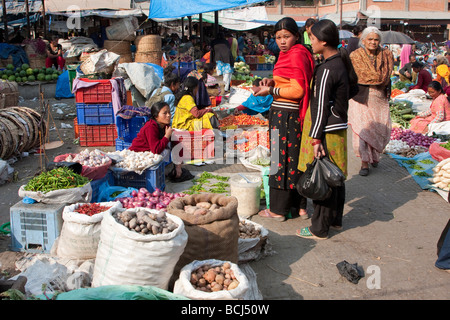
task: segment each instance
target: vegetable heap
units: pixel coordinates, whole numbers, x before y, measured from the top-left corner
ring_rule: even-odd
[[[101,151],[97,149],[91,151],[88,149],[86,149],[72,157],[72,155],[67,156],[65,160],[67,162],[76,162],[82,164],[82,165],[92,167],[96,167],[101,166],[109,162],[111,159],[107,156]]]
[[[88,215],[88,216],[92,216],[99,213],[103,212],[111,208],[111,207],[104,206],[97,203],[87,203],[80,205],[76,210],[75,208],[75,212]]]
[[[192,180],[194,184],[193,186],[184,192],[184,194],[199,194],[203,192],[216,193],[222,194],[223,193],[227,193],[230,185],[226,183],[229,179],[229,177],[222,176],[213,174],[208,172],[203,172],[200,177]],[[211,184],[210,179],[215,179],[220,181]]]
[[[423,135],[424,134],[417,133],[411,130],[403,130],[399,128],[393,128],[391,132],[391,140],[400,140],[405,142],[411,147],[419,146],[428,149],[432,143],[436,141],[436,138],[431,137]]]
[[[254,149],[259,145],[269,148],[270,146],[269,139],[270,141],[269,135],[269,131],[264,131],[252,130],[250,131],[246,131],[239,133],[235,136],[233,140],[229,139],[230,141],[227,140],[228,148],[234,150],[238,150],[241,152],[246,152],[250,151]],[[244,143],[239,141],[244,140]]]
[[[215,292],[223,290],[231,290],[236,288],[239,284],[239,282],[236,278],[229,262],[225,262],[222,266],[212,267],[214,266],[205,265],[194,270],[191,274],[190,281],[194,289],[206,292]]]
[[[141,188],[137,191],[133,190],[130,197],[125,197],[117,199],[121,203],[124,208],[131,208],[142,207],[164,211],[171,201],[176,198],[186,196],[182,193],[170,193],[162,191],[159,189],[155,189],[152,193],[145,188]]]
[[[439,145],[442,147],[448,150],[450,150],[450,141],[447,142],[447,143]]]
[[[437,164],[433,169],[433,177],[429,181],[433,183],[433,187],[441,189],[445,191],[450,191],[450,158],[446,158]]]
[[[416,114],[413,112],[412,107],[411,108],[412,104],[410,101],[400,101],[396,102],[390,101],[389,105],[390,107],[390,116],[393,123],[397,123],[398,124],[402,127],[408,129],[410,126],[410,120],[414,118]]]
[[[230,128],[241,126],[253,126],[257,125],[262,126],[268,126],[268,120],[264,120],[259,118],[259,117],[247,115],[248,114],[241,114],[239,115],[230,115],[219,121],[219,127],[221,128],[225,128],[232,127]]]
[[[399,81],[395,82],[392,86],[393,91],[395,89],[400,89],[398,90],[404,89],[408,87],[410,86],[408,85],[412,85],[412,82],[408,81]]]
[[[152,212],[142,208],[135,210],[126,210],[117,214],[116,221],[122,224],[130,230],[143,234],[153,235],[170,233],[171,232],[178,228],[178,224],[177,224],[168,217],[165,212],[161,211],[157,213]]]
[[[50,170],[52,171],[44,171],[39,175],[33,178],[25,185],[24,189],[27,191],[36,191],[47,192],[62,189],[67,189],[81,187],[91,181],[87,178],[75,173],[70,169],[66,167],[60,167]]]

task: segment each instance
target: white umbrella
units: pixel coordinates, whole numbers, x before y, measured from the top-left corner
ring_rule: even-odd
[[[345,30],[339,30],[339,39],[348,39],[352,37],[353,35],[353,33],[349,31]]]

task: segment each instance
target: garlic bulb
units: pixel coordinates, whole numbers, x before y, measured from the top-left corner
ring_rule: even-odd
[[[156,154],[149,151],[143,152],[135,152],[128,149],[124,149],[124,150],[107,153],[112,157],[117,158],[121,158],[122,160],[117,162],[115,166],[121,168],[141,174],[146,169],[159,164],[163,159],[162,155]]]

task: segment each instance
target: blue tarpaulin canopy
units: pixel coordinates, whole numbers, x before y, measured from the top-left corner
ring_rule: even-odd
[[[203,13],[223,10],[256,3],[265,2],[269,0],[217,0],[213,1],[209,0],[173,0],[169,1],[163,0],[151,0],[148,19],[173,19]]]

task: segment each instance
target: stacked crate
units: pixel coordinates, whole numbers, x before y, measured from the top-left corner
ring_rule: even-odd
[[[109,79],[104,80],[96,79],[97,80],[83,79],[79,81],[88,82],[97,82],[97,84],[77,89],[75,95],[77,114],[75,125],[75,132],[78,134],[80,146],[88,147],[107,146],[114,146],[117,138],[117,131],[115,123],[114,111],[112,104],[112,85]]]

